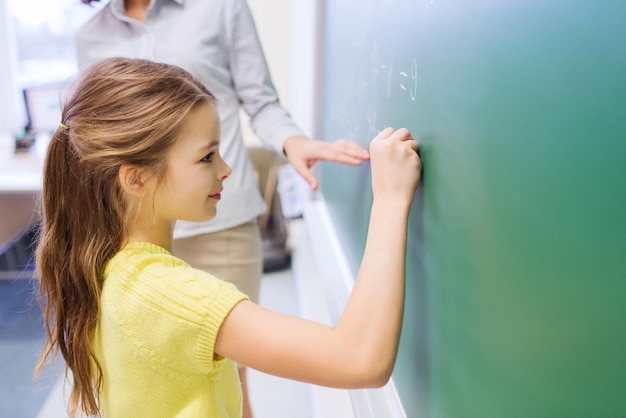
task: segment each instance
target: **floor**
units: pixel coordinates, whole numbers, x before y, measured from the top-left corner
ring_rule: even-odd
[[[35,282],[32,279],[32,271],[27,270],[14,276],[4,274],[0,280],[0,358],[5,359],[2,363],[0,374],[0,418],[66,418],[62,375],[63,365],[61,361],[46,367],[38,384],[34,383],[32,373],[43,343],[44,332],[41,320],[41,312],[33,296]],[[249,370],[250,397],[256,418],[310,418],[312,414],[311,399],[311,391],[309,385],[264,374],[254,370]],[[265,274],[261,286],[260,303],[272,309],[294,315],[299,315],[292,270],[289,268],[281,271]]]

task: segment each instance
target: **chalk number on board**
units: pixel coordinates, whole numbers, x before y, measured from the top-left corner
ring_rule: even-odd
[[[403,91],[408,92],[412,101],[416,101],[418,82],[418,75],[417,60],[414,58],[411,63],[410,73],[403,71],[399,72],[401,79],[399,86]],[[387,66],[383,65],[383,69],[386,69],[386,96],[389,101],[391,98],[391,93],[393,73],[393,66],[391,65]]]
[[[404,82],[400,82],[400,88],[405,91],[408,91],[412,101],[415,101],[417,92],[417,64],[416,59],[413,59],[411,65],[410,75],[403,71],[399,73],[403,78],[407,80],[409,87],[405,86]]]

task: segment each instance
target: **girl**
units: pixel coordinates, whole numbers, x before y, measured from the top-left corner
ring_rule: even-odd
[[[149,59],[181,66],[207,84],[220,102],[222,158],[234,169],[229,183],[221,197],[219,214],[208,222],[176,222],[172,253],[195,268],[209,272],[226,281],[233,283],[254,302],[258,301],[265,253],[257,218],[267,210],[256,182],[241,131],[240,108],[249,116],[251,127],[265,146],[284,156],[314,191],[318,186],[318,181],[310,168],[316,161],[321,160],[357,165],[369,158],[368,152],[355,142],[346,139],[332,142],[316,140],[305,136],[279,101],[255,27],[254,21],[246,0],[173,1],[169,0],[110,0],[79,29],[76,36],[77,62],[81,69],[104,58],[119,56]],[[246,395],[246,369],[239,363],[239,373],[244,395],[244,418],[252,418],[253,414]],[[83,0],[91,5],[95,0]]]
[[[393,370],[403,314],[406,235],[408,216],[421,167],[416,144],[407,130],[386,128],[370,144],[374,199],[367,243],[355,286],[344,313],[335,328],[269,311],[252,302],[232,285],[191,267],[171,254],[175,220],[204,221],[214,217],[230,168],[219,155],[220,125],[214,96],[187,72],[177,67],[135,59],[112,58],[100,62],[87,69],[63,109],[62,123],[50,142],[44,169],[41,230],[37,252],[37,267],[48,338],[38,367],[59,349],[74,380],[68,408],[72,417],[78,413],[115,417],[241,417],[241,392],[235,362],[276,375],[322,385],[347,388],[382,386]]]

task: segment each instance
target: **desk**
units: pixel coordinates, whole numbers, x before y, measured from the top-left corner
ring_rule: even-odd
[[[33,145],[27,152],[15,153],[13,139],[7,136],[0,136],[0,253],[4,251],[9,244],[36,220],[37,216],[36,211],[37,197],[41,187],[43,163],[49,138],[40,134]]]
[[[40,191],[41,185],[43,164],[49,139],[47,135],[39,135],[33,145],[28,151],[15,153],[14,140],[7,136],[0,136],[0,198],[11,196],[35,195]]]

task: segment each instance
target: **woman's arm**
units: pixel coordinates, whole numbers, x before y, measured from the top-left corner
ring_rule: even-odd
[[[353,290],[343,314],[335,328],[274,312],[247,301],[241,302],[231,311],[219,331],[215,351],[238,362],[270,374],[327,386],[342,387],[368,387],[385,385],[391,374],[396,356],[403,316],[406,242],[408,217],[421,167],[416,144],[406,129],[395,131],[389,127],[373,140],[370,149],[372,164],[372,184],[374,195],[367,240],[362,262]]]
[[[252,15],[246,2],[242,0],[229,0],[226,36],[228,66],[233,82],[233,87],[242,106],[250,118],[251,127],[264,144],[279,153],[284,153],[295,169],[314,190],[318,188],[318,182],[310,169],[317,160],[330,161],[353,165],[358,165],[369,158],[367,151],[354,141],[346,139],[330,142],[311,139],[305,136],[279,101],[255,27]]]

